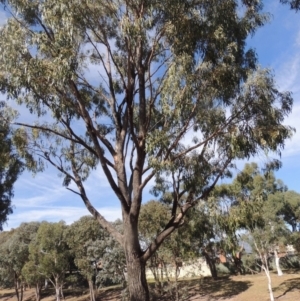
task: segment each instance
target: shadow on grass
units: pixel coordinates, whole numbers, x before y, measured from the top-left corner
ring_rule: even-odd
[[[96,301],[109,301],[122,300],[121,296],[122,288],[119,286],[115,286],[113,287],[106,288],[99,290],[100,291],[95,290]],[[90,300],[89,293],[89,289],[85,287],[79,287],[75,288],[71,288],[65,289],[63,290],[64,298],[67,300],[71,298],[73,299],[76,298],[76,300]],[[43,289],[41,293],[41,297],[44,298],[51,296],[55,299],[55,290],[51,287],[46,289]]]
[[[283,273],[286,274],[296,274],[300,272],[300,269],[294,268],[296,269],[283,269]],[[277,274],[277,271],[274,271],[274,274]]]
[[[233,280],[229,277],[223,277],[216,280],[214,280],[210,278],[206,278],[203,282],[198,285],[200,295],[213,295],[216,300],[225,298],[229,298],[237,295],[249,289],[252,284],[251,281],[245,280],[241,280],[237,281]]]
[[[275,298],[277,299],[285,295],[289,292],[293,291],[294,290],[300,290],[300,277],[296,278],[287,280],[282,283],[277,287],[273,289],[274,292],[278,291],[282,291],[284,292]]]
[[[3,300],[5,298],[9,298],[15,296],[15,292],[9,292],[5,293],[0,293],[0,299]]]
[[[197,296],[202,298],[205,297],[209,297],[209,300],[224,300],[222,299],[233,297],[245,291],[252,285],[252,281],[244,280],[236,281],[231,279],[231,278],[227,276],[225,277],[221,277],[214,281],[212,278],[206,278],[190,280],[183,280],[179,281],[179,293],[182,300],[189,300]],[[173,299],[170,295],[166,296],[160,296],[154,300],[165,301]]]
[[[103,301],[101,300],[109,301],[122,300],[122,288],[118,287],[115,287],[115,288],[103,290],[99,292],[98,292],[97,296],[96,301]]]

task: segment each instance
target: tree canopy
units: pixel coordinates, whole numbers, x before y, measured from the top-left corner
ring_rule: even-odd
[[[2,230],[3,225],[7,220],[7,216],[13,212],[11,204],[11,200],[13,196],[13,186],[21,172],[23,171],[24,165],[20,159],[20,157],[13,146],[12,137],[11,127],[7,119],[4,118],[4,110],[5,106],[4,102],[0,102],[0,231]]]
[[[66,275],[66,271],[70,270],[70,251],[65,236],[67,227],[63,221],[56,223],[43,222],[38,229],[36,236],[29,246],[29,253],[30,251],[29,259],[35,266],[38,273],[50,281],[55,289],[56,300],[60,301],[61,295],[63,298],[62,289]]]
[[[35,122],[15,121],[17,146],[27,144],[38,164],[46,161],[56,167],[64,176],[63,185],[80,196],[88,209],[100,223],[124,247],[127,264],[129,289],[132,301],[149,299],[145,275],[145,263],[169,235],[182,224],[189,209],[207,197],[220,178],[229,175],[235,159],[249,158],[261,151],[280,153],[287,138],[291,137],[292,128],[283,124],[284,118],[291,112],[292,98],[289,92],[281,92],[277,88],[271,71],[259,67],[255,51],[246,47],[246,39],[268,21],[268,15],[262,12],[263,2],[255,0],[242,1],[232,0],[169,0],[159,1],[137,0],[97,0],[57,0],[41,1],[19,0],[1,0],[13,15],[0,30],[0,89],[11,99],[26,107],[36,118]],[[167,224],[145,251],[141,249],[138,232],[138,223],[143,191],[152,181],[156,182],[152,192],[156,195],[169,191],[173,208]],[[124,233],[121,233],[98,212],[90,199],[84,184],[92,170],[100,167],[120,203],[122,210]]]
[[[29,223],[22,223],[17,229],[13,229],[3,235],[0,244],[0,280],[2,284],[9,284],[10,286],[14,286],[16,292],[17,300],[22,301],[23,297],[23,284],[22,269],[27,262],[29,257],[29,246],[32,240],[34,239],[39,227],[39,223],[35,222]]]

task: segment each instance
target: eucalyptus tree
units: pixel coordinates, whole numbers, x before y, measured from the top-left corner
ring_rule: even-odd
[[[6,245],[7,247],[7,242],[13,234],[15,230],[13,229],[10,231],[0,232],[0,258],[3,258],[0,262],[0,286],[4,288],[9,288],[14,287],[14,278],[10,268],[8,267],[7,262],[3,262],[5,261],[3,260],[7,254],[7,250]]]
[[[27,285],[34,286],[35,290],[35,293],[36,301],[40,301],[41,299],[41,293],[42,287],[45,282],[45,277],[41,274],[37,268],[36,261],[30,260],[28,260],[23,267],[21,272],[24,279]]]
[[[63,286],[66,275],[66,272],[70,270],[70,251],[65,236],[67,227],[63,221],[56,223],[52,223],[44,222],[40,225],[35,238],[29,245],[29,260],[35,265],[37,273],[41,275],[51,283],[55,289],[56,301],[60,301],[61,297],[63,297]]]
[[[245,40],[268,21],[268,15],[262,12],[262,2],[255,0],[166,0],[160,1],[138,0],[55,0],[41,1],[19,0],[0,0],[13,15],[0,31],[0,90],[26,108],[37,118],[32,122],[16,120],[16,136],[20,144],[26,142],[34,155],[54,166],[64,175],[64,184],[81,198],[90,212],[124,249],[127,263],[129,292],[132,301],[150,300],[145,274],[145,264],[168,236],[182,224],[187,213],[200,199],[205,199],[220,178],[228,175],[235,159],[247,158],[261,151],[279,151],[293,130],[282,123],[291,110],[292,100],[290,93],[277,91],[272,72],[258,67],[255,51],[247,48]],[[166,227],[152,242],[146,250],[141,249],[138,232],[138,221],[144,190],[155,181],[155,193],[171,191],[173,206],[171,217]],[[95,207],[84,182],[94,169],[99,167],[104,174],[122,209],[124,233],[120,233]]]
[[[40,224],[36,222],[29,223],[22,223],[17,229],[9,231],[10,233],[6,236],[6,240],[0,244],[0,266],[4,271],[7,276],[14,285],[16,296],[18,301],[22,301],[23,297],[23,290],[24,280],[22,276],[22,269],[28,260],[29,258],[29,246],[32,240],[34,239],[37,232]]]
[[[170,281],[169,276],[171,274],[175,281],[175,300],[179,300],[178,279],[182,265],[184,261],[191,261],[200,256],[200,250],[207,242],[206,238],[211,236],[212,226],[208,224],[208,212],[205,212],[198,206],[190,210],[187,216],[190,219],[185,223],[174,233],[167,238],[164,243],[149,260],[149,267],[154,277],[158,289],[161,293],[162,285],[166,280]],[[142,205],[141,210],[139,223],[140,235],[140,240],[144,249],[147,249],[153,240],[167,226],[172,210],[172,205],[152,200]],[[168,270],[167,266],[171,266],[173,271]]]
[[[24,165],[20,159],[20,157],[13,146],[11,129],[9,122],[9,119],[6,119],[4,110],[5,106],[4,102],[0,101],[0,232],[2,229],[3,223],[7,222],[7,216],[13,212],[11,204],[11,200],[13,196],[13,186],[21,172],[23,171]]]
[[[127,274],[125,254],[124,250],[120,244],[110,235],[105,235],[103,240],[96,241],[89,245],[88,253],[91,258],[100,259],[99,265],[99,271],[96,277],[96,283],[101,287],[111,284],[122,284],[125,288],[127,280]],[[123,233],[123,224],[121,220],[117,220],[111,224],[121,233]]]
[[[277,214],[281,214],[283,216],[284,220],[291,228],[293,232],[300,231],[300,194],[294,191],[289,190],[285,192],[278,196],[279,197],[282,204],[282,206]]]
[[[216,188],[212,196],[216,200],[219,207],[217,213],[220,217],[219,221],[221,224],[221,230],[227,231],[227,235],[232,234],[239,228],[243,228],[252,229],[252,227],[263,227],[265,224],[265,214],[269,214],[271,218],[276,218],[283,205],[277,198],[278,195],[287,191],[287,187],[281,180],[276,178],[272,169],[277,168],[279,163],[277,161],[275,165],[268,165],[261,169],[259,167],[257,163],[247,163],[242,171],[238,173],[231,183],[219,185]],[[263,205],[266,210],[264,212],[261,207]]]
[[[161,231],[163,231],[169,220],[169,217],[171,212],[167,205],[161,202],[158,202],[154,200],[152,200],[143,205],[142,205],[140,214],[139,223],[139,232],[141,244],[143,249],[147,249],[151,243]],[[162,247],[158,250],[153,255],[148,262],[148,267],[151,271],[155,280],[156,286],[160,292],[162,284],[165,280],[163,275],[165,274],[168,280],[168,273],[166,265],[172,261],[169,255],[166,251],[167,247],[167,241],[165,241]]]
[[[227,237],[237,245],[238,240],[236,236],[238,230],[246,230],[253,241],[253,248],[258,254],[262,261],[262,267],[270,281],[268,266],[267,267],[270,252],[274,253],[276,268],[280,277],[282,274],[279,264],[279,258],[277,250],[278,245],[283,244],[289,235],[289,232],[284,221],[282,214],[280,214],[284,205],[280,196],[286,193],[287,188],[282,181],[275,178],[274,174],[271,170],[265,169],[265,173],[261,171],[256,163],[245,164],[244,169],[238,174],[232,183],[220,185],[214,192],[220,203],[227,209],[220,212],[218,220]]]
[[[276,211],[270,209],[262,199],[256,199],[256,205],[260,207],[261,221],[257,224],[255,224],[255,220],[247,229],[246,227],[247,233],[243,235],[243,239],[244,239],[251,245],[253,252],[257,255],[260,260],[260,263],[256,262],[264,272],[267,278],[268,282],[268,289],[271,301],[274,301],[274,298],[269,266],[271,254],[272,252],[274,254],[275,264],[277,271],[278,277],[283,275],[279,262],[280,258],[278,255],[279,249],[280,244],[285,244],[289,236],[289,232],[284,223],[283,220],[276,216]],[[249,215],[252,211],[255,216],[257,221],[258,212],[253,210],[254,206],[249,207],[247,211]],[[242,210],[241,214],[246,211]]]
[[[108,235],[102,227],[99,227],[99,223],[91,216],[84,216],[79,220],[75,222],[68,228],[65,236],[68,244],[71,250],[72,254],[74,254],[75,263],[78,268],[80,273],[87,279],[90,291],[90,300],[95,301],[94,284],[96,276],[97,270],[96,264],[100,260],[103,255],[103,253],[101,257],[95,258],[94,256],[90,256],[89,249],[95,245],[99,246],[102,242]]]
[[[183,260],[192,260],[202,255],[205,257],[209,265],[213,277],[217,278],[216,270],[212,267],[214,261],[206,250],[210,249],[211,242],[215,237],[215,222],[212,218],[214,210],[207,201],[202,201],[189,211],[186,217],[186,222],[182,225],[178,231],[166,239],[163,245],[150,260],[150,269],[152,269],[155,279],[159,280],[159,275],[155,269],[159,265],[163,267],[165,263],[170,263],[174,266],[176,271],[175,276],[175,281],[180,271],[180,266]],[[145,249],[152,241],[166,226],[172,213],[172,206],[168,205],[168,200],[169,196],[164,196],[160,202],[152,200],[142,205],[139,224],[140,234],[140,239]]]
[[[277,208],[277,215],[283,219],[287,226],[292,232],[289,236],[289,240],[288,243],[293,245],[293,247],[300,251],[300,194],[294,191],[287,190],[286,192],[278,193],[270,197],[270,206]]]
[[[285,4],[289,4],[291,9],[293,9],[297,11],[299,11],[300,7],[300,0],[280,0],[281,3]]]

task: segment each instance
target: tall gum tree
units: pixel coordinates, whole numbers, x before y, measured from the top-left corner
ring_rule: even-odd
[[[183,223],[188,210],[208,195],[220,178],[229,175],[235,159],[247,158],[261,151],[280,152],[286,139],[291,136],[292,129],[282,123],[291,110],[292,100],[290,93],[277,91],[271,71],[259,68],[254,49],[246,49],[246,39],[267,22],[269,16],[262,13],[262,1],[252,0],[243,1],[227,0],[150,0],[50,0],[46,1],[16,0],[2,1],[12,16],[0,31],[0,88],[9,98],[26,107],[37,119],[31,123],[16,119],[15,140],[21,145],[27,144],[39,163],[46,161],[56,167],[64,176],[64,185],[80,197],[90,212],[99,222],[124,248],[127,263],[128,283],[131,301],[148,301],[149,295],[145,274],[145,264],[167,237]],[[167,191],[172,195],[172,208],[169,221],[146,250],[142,251],[138,237],[138,223],[144,188],[155,181],[153,192],[158,195]],[[94,207],[84,183],[92,169],[100,167],[121,205],[124,228],[124,234],[119,233]]]
[[[33,263],[37,272],[50,282],[55,290],[55,295],[56,301],[60,301],[62,296],[64,300],[63,291],[63,287],[67,271],[70,271],[70,250],[67,244],[65,237],[67,227],[63,221],[55,223],[42,222],[37,232],[35,239],[30,242],[29,249],[29,262]]]
[[[30,223],[22,223],[17,229],[13,229],[6,234],[3,238],[7,238],[2,242],[1,240],[0,251],[0,267],[4,270],[6,275],[8,279],[12,279],[12,283],[14,283],[14,287],[16,294],[16,299],[19,301],[23,301],[23,290],[24,286],[22,274],[22,270],[24,266],[28,260],[29,254],[29,245],[35,237],[39,227],[39,222],[32,222]]]
[[[9,119],[6,113],[10,113],[9,110],[4,110],[6,106],[4,101],[0,101],[0,231],[4,230],[3,229],[3,224],[7,221],[8,215],[12,213],[13,209],[11,205],[11,200],[13,196],[13,187],[18,177],[24,169],[24,163],[20,160],[20,156],[18,156],[18,152],[14,148],[12,139],[12,130],[10,124]],[[8,116],[12,117],[13,113]]]

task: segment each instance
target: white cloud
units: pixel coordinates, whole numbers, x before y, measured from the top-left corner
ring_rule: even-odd
[[[291,58],[287,60],[282,58],[282,60],[279,66],[277,66],[276,71],[276,80],[280,88],[280,90],[285,91],[291,91],[295,93],[299,92],[300,68],[300,49],[294,49],[296,50],[285,54],[285,56]]]
[[[295,132],[292,138],[292,139],[286,141],[286,145],[284,151],[282,152],[282,156],[285,157],[293,156],[300,153],[300,125],[299,121],[300,111],[300,102],[298,98],[297,100],[299,101],[295,101],[295,106],[294,104],[293,110],[289,117],[285,120],[285,124],[292,126],[296,129],[296,134]]]
[[[65,206],[59,207],[47,206],[41,207],[32,208],[29,210],[21,212],[16,211],[14,214],[10,215],[7,224],[3,227],[5,231],[18,227],[21,222],[43,221],[56,222],[63,220],[68,224],[70,224],[85,215],[91,215],[85,207],[77,207]],[[121,218],[121,212],[120,208],[109,207],[97,208],[97,210],[109,221],[114,221],[119,218]]]
[[[300,125],[299,121],[300,111],[300,88],[299,84],[300,80],[300,25],[297,26],[298,22],[294,27],[295,29],[292,35],[294,43],[290,45],[278,57],[276,61],[273,66],[275,72],[276,82],[278,86],[280,91],[291,91],[294,99],[294,103],[292,113],[285,119],[284,124],[292,126],[296,129],[296,133],[294,133],[292,139],[287,140],[286,143],[285,148],[282,153],[282,157],[286,158],[294,156],[300,153]]]
[[[8,217],[9,219],[7,225],[3,225],[5,230],[18,227],[20,223],[24,222],[45,220],[50,221],[55,221],[64,220],[68,224],[80,218],[81,216],[90,214],[84,205],[82,199],[77,195],[62,186],[62,179],[57,176],[58,172],[53,168],[48,168],[43,173],[39,173],[34,177],[28,172],[23,173],[15,184],[15,196],[12,200],[12,204],[14,208],[14,213]],[[121,211],[119,202],[109,186],[105,177],[100,169],[93,171],[85,186],[86,191],[93,206],[109,221],[113,221],[121,217]],[[73,190],[77,189],[72,184]]]
[[[5,12],[4,11],[0,11],[0,27],[6,24],[8,18]]]

